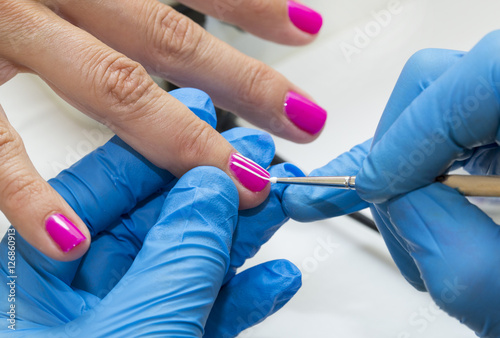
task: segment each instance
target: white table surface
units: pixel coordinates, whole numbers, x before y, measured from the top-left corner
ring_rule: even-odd
[[[278,46],[238,32],[213,20],[209,20],[209,30],[248,54],[264,60],[313,95],[315,99],[329,111],[329,119],[321,137],[310,145],[298,145],[276,138],[278,153],[309,172],[372,135],[400,71],[408,58],[416,51],[429,47],[468,50],[486,33],[499,28],[500,2],[491,0],[468,1],[464,0],[400,0],[400,13],[391,15],[390,22],[371,38],[369,43],[348,60],[339,47],[352,42],[357,29],[363,30],[375,21],[374,12],[387,8],[390,1],[370,0],[303,0],[324,14],[325,24],[319,39],[310,46],[299,48]],[[391,259],[379,235],[346,217],[326,221],[306,224],[288,222],[246,267],[273,259],[285,258],[295,263],[304,272],[303,286],[294,299],[273,317],[240,335],[244,337],[289,337],[409,338],[476,337],[472,332],[436,308],[427,294],[415,291],[404,281]],[[56,97],[44,83],[32,75],[20,75],[0,88],[0,101],[12,123],[24,139],[28,153],[43,177],[47,179],[111,137],[109,132]],[[316,254],[326,241],[330,243],[325,256]],[[3,217],[0,221],[0,231],[5,231],[8,223]]]

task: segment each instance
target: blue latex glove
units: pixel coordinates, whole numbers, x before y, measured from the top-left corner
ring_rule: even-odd
[[[35,250],[19,236],[15,234],[15,284],[16,332],[1,326],[2,332],[27,336],[109,336],[131,337],[146,334],[160,334],[170,336],[201,336],[205,327],[207,337],[232,337],[277,311],[292,297],[301,285],[300,273],[294,265],[284,260],[264,263],[235,275],[235,270],[263,244],[287,219],[280,206],[282,190],[274,187],[260,214],[249,210],[238,216],[237,209],[238,203],[236,191],[230,180],[214,168],[196,169],[178,181],[170,174],[153,166],[119,139],[115,137],[110,141],[49,182],[66,200],[86,223],[92,235],[92,245],[84,258],[71,262],[60,262],[49,259]],[[254,159],[265,168],[275,154],[272,140],[267,134],[246,129],[227,132],[224,136],[244,155]],[[208,96],[196,90],[183,89],[171,93],[207,122],[215,124],[214,109]],[[0,249],[1,282],[0,299],[8,299],[8,276],[13,275],[8,266],[9,232],[3,239]],[[296,169],[285,165],[272,169],[280,175],[293,175]],[[10,302],[2,301],[0,307],[3,320],[8,319]],[[232,233],[236,223],[239,229]]]
[[[363,205],[358,195],[369,202],[373,216],[393,258],[405,278],[418,290],[427,291],[441,308],[471,328],[482,337],[500,337],[500,279],[497,272],[500,258],[500,228],[486,215],[456,191],[433,181],[451,168],[462,166],[472,174],[500,174],[499,126],[500,122],[499,89],[500,67],[496,57],[500,51],[500,32],[494,32],[486,37],[468,53],[445,50],[424,50],[414,55],[405,66],[381,119],[371,149],[369,140],[311,174],[318,175],[357,175],[357,192],[341,192],[320,188],[295,186],[287,189],[283,198],[283,205],[292,217],[306,221],[335,216],[340,209],[352,211]]]
[[[405,278],[419,290],[427,290],[441,308],[468,326],[481,337],[500,337],[500,281],[498,270],[500,259],[500,228],[486,215],[455,190],[434,182],[434,178],[444,173],[450,168],[463,165],[471,174],[500,174],[498,169],[500,109],[498,95],[500,70],[496,57],[500,51],[500,32],[494,32],[483,39],[468,53],[440,50],[428,50],[418,53],[408,62],[392,95],[376,133],[372,149],[358,175],[357,184],[359,194],[367,200],[378,203],[372,207],[377,223],[398,266]]]

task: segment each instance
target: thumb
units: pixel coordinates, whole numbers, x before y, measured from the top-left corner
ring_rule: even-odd
[[[60,195],[40,176],[31,162],[27,154],[23,143],[19,135],[10,124],[4,111],[0,106],[0,209],[23,238],[34,247],[47,256],[62,261],[70,261],[79,258],[87,251],[90,241],[90,237],[87,227]]]
[[[229,253],[238,212],[238,194],[235,186],[227,175],[213,167],[200,167],[186,173],[169,193],[159,218],[146,237],[143,246],[129,270],[111,292],[94,308],[72,323],[78,327],[85,327],[86,333],[91,336],[112,336],[118,334],[125,337],[134,337],[146,335],[201,337],[208,317],[222,284],[223,278],[229,266]],[[95,318],[99,318],[99,323],[95,323]]]

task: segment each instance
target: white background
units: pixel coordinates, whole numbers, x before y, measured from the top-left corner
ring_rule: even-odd
[[[491,0],[414,0],[399,1],[400,13],[391,15],[384,27],[376,22],[374,13],[387,8],[389,1],[381,0],[303,0],[324,15],[325,24],[319,39],[309,47],[295,48],[278,46],[258,39],[211,20],[209,30],[248,54],[263,60],[277,69],[308,92],[329,111],[329,118],[322,136],[313,144],[297,145],[276,138],[277,149],[281,155],[308,171],[325,164],[331,159],[371,136],[401,69],[409,57],[420,49],[429,47],[468,50],[486,33],[499,28],[500,2]],[[245,337],[353,337],[407,338],[476,337],[473,333],[445,314],[436,310],[428,295],[414,290],[405,282],[394,265],[379,235],[344,217],[310,224],[287,223],[248,265],[279,258],[287,258],[300,267],[304,274],[303,287],[292,301],[273,317],[240,336]],[[49,178],[109,138],[110,133],[60,100],[37,77],[21,74],[0,88],[0,101],[12,123],[24,139],[29,155],[44,178]],[[376,29],[377,24],[380,29],[371,31],[371,40],[348,59],[341,49],[342,44],[354,45],[354,36],[359,30]],[[0,227],[4,232],[9,223],[3,218]],[[335,243],[322,252],[325,241]]]

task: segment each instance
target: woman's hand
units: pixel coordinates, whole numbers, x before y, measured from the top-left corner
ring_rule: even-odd
[[[238,198],[234,183],[220,170],[205,167],[194,169],[177,181],[172,174],[153,165],[118,138],[114,138],[50,181],[51,186],[58,192],[84,221],[92,237],[92,245],[84,258],[68,262],[58,262],[46,257],[31,246],[20,233],[11,227],[0,246],[0,279],[4,285],[0,289],[0,297],[8,301],[0,302],[0,313],[8,325],[4,325],[2,333],[36,336],[66,336],[86,334],[90,336],[134,336],[158,333],[182,332],[189,336],[201,336],[204,328],[205,337],[233,337],[279,310],[301,286],[301,274],[295,266],[286,260],[278,260],[257,265],[238,274],[237,269],[261,247],[288,218],[281,208],[282,186],[275,185],[265,202],[256,209],[238,212]],[[274,156],[274,144],[266,133],[244,128],[238,128],[224,133],[225,139],[246,156],[258,159],[260,165],[268,166]],[[213,107],[200,99],[185,103],[203,119],[215,121]],[[297,169],[289,164],[272,167],[273,175],[291,176]],[[172,93],[177,96],[193,90],[183,89]]]
[[[195,166],[206,165],[220,168],[233,179],[239,192],[240,208],[252,208],[266,199],[270,188],[263,180],[256,182],[232,163],[248,161],[234,158],[235,149],[208,124],[197,117],[178,100],[162,90],[149,77],[148,72],[161,76],[179,85],[203,88],[213,96],[217,104],[278,135],[299,142],[310,142],[317,136],[325,122],[327,112],[307,99],[307,95],[271,68],[238,52],[209,34],[190,20],[169,7],[154,0],[138,1],[51,1],[8,0],[0,2],[0,84],[21,72],[31,72],[39,75],[61,96],[83,112],[108,126],[125,141],[154,164],[169,171],[178,177]],[[88,246],[88,234],[83,223],[65,202],[39,176],[27,157],[20,138],[2,114],[0,118],[0,208],[14,225],[26,227],[20,230],[28,241],[53,258],[68,260],[81,256]],[[318,14],[294,3],[281,0],[271,1],[243,1],[230,10],[224,0],[189,1],[189,5],[226,20],[274,41],[298,45],[311,42],[322,24]],[[57,227],[77,227],[81,233],[74,231],[74,239],[83,241],[74,249],[45,244],[37,237],[47,222]],[[66,218],[51,219],[60,213]],[[260,174],[267,175],[261,168],[255,168]],[[60,249],[72,251],[65,255]],[[220,4],[226,10],[218,11]]]

